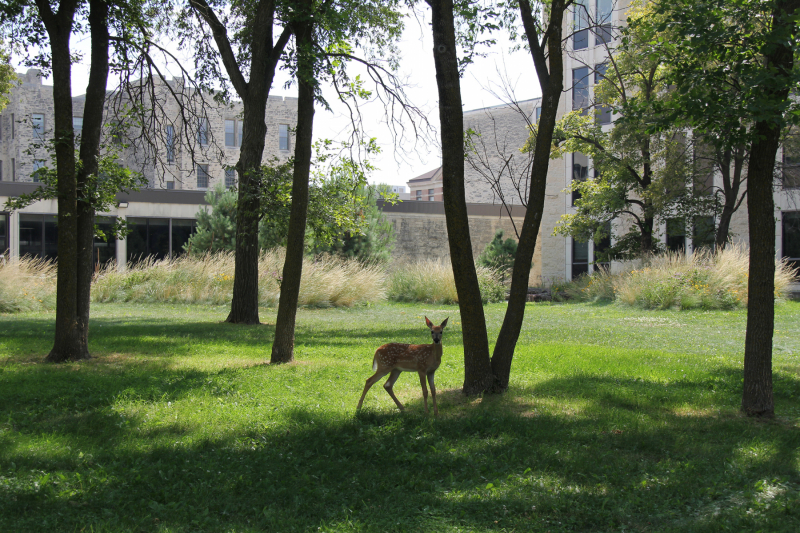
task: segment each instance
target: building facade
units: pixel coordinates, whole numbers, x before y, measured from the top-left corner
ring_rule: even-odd
[[[237,178],[234,166],[238,160],[242,139],[242,103],[223,105],[207,98],[201,103],[194,92],[186,88],[179,78],[169,82],[155,84],[156,99],[149,107],[150,117],[138,117],[157,125],[147,136],[156,143],[143,143],[141,130],[125,127],[126,118],[115,110],[124,108],[124,100],[112,95],[106,106],[107,121],[104,127],[104,145],[115,148],[126,166],[141,173],[147,181],[146,187],[138,192],[118,195],[118,205],[109,212],[98,214],[97,225],[101,228],[111,225],[111,217],[127,220],[129,232],[125,239],[104,241],[96,239],[94,253],[99,264],[114,259],[122,268],[128,262],[150,256],[161,258],[179,255],[194,229],[197,210],[206,205],[205,192],[221,183],[230,188],[236,185]],[[32,69],[18,76],[21,81],[9,95],[10,103],[0,114],[0,253],[16,257],[27,255],[52,259],[57,257],[57,205],[55,200],[40,201],[15,213],[3,209],[8,198],[33,191],[37,186],[36,170],[51,164],[48,142],[53,138],[53,105],[52,86],[42,84],[39,70]],[[297,98],[270,96],[266,112],[267,132],[263,162],[286,161],[293,151]],[[84,96],[73,98],[73,129],[80,136],[83,119]]]

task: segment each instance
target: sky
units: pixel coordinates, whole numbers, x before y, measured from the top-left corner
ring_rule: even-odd
[[[402,143],[395,144],[385,119],[385,107],[380,101],[374,100],[363,106],[364,125],[367,136],[376,138],[382,152],[370,160],[377,169],[369,178],[369,182],[393,185],[405,185],[407,181],[439,166],[441,159],[438,137],[438,94],[435,79],[429,11],[422,11],[417,19],[408,17],[399,48],[400,52],[398,76],[407,82],[406,93],[413,104],[424,112],[435,131],[432,139],[424,140],[405,139]],[[510,52],[511,44],[498,38],[498,45],[484,51],[488,56],[477,58],[467,69],[461,81],[462,101],[465,111],[502,104],[505,100],[503,86],[511,87],[517,100],[524,100],[540,96],[541,92],[530,55],[523,51]],[[332,108],[329,112],[318,105],[315,115],[315,139],[343,140],[349,137],[352,128],[346,108],[331,97],[332,91],[323,91]],[[88,64],[78,63],[73,66],[73,95],[83,94],[88,80]],[[271,94],[296,97],[296,85],[285,90],[286,76],[279,70]],[[80,49],[88,46],[88,38],[73,43],[73,48]],[[51,84],[53,80],[45,79],[44,83]],[[25,71],[24,67],[17,66],[18,71]]]

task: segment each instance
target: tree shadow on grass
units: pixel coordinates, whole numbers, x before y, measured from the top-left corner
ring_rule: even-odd
[[[731,414],[714,414],[713,404],[726,404],[738,386],[739,372],[726,368],[701,380],[676,382],[660,392],[661,383],[582,375],[563,377],[512,390],[509,395],[456,401],[457,390],[440,393],[441,418],[424,417],[418,400],[404,413],[366,410],[354,416],[333,411],[282,407],[280,420],[259,426],[245,426],[217,438],[193,438],[178,424],[145,428],[138,419],[119,425],[119,415],[106,409],[109,384],[125,378],[128,394],[156,404],[172,397],[195,394],[211,380],[219,385],[235,383],[236,373],[161,370],[154,381],[142,373],[128,377],[95,375],[54,384],[32,367],[16,382],[3,381],[0,416],[15,421],[20,411],[30,414],[23,426],[3,425],[0,452],[5,497],[0,512],[0,528],[19,531],[72,530],[90,526],[96,530],[245,531],[435,531],[456,530],[577,531],[705,531],[728,527],[737,530],[797,531],[800,526],[800,478],[797,471],[800,430],[793,424],[755,421]],[[69,385],[71,397],[96,399],[67,407],[84,415],[55,419],[35,412],[53,399],[34,391],[52,387],[65,393]],[[44,454],[21,452],[16,441],[33,439],[45,447],[77,442],[92,452],[90,460],[71,450],[48,460]],[[582,406],[572,413],[551,407],[562,403]],[[688,410],[699,389],[709,392]],[[16,403],[10,403],[13,389],[20,392]],[[247,371],[268,371],[269,366]]]

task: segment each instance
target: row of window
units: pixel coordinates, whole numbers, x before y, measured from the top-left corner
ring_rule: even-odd
[[[33,113],[29,115],[30,119],[30,123],[34,138],[42,140],[44,136],[44,114],[40,113]],[[10,113],[10,122],[11,138],[12,140],[16,138],[16,118],[14,113]],[[0,122],[0,141],[2,141],[2,132],[3,134],[2,122]]]
[[[611,42],[614,38],[612,24],[613,0],[576,0],[574,8],[573,50],[577,50],[589,48],[590,33],[594,35],[594,45],[597,46]],[[594,3],[594,14],[593,16],[590,3]]]
[[[581,110],[581,114],[586,114],[591,105],[590,100],[590,81],[592,77],[589,67],[581,67],[572,70],[572,110]],[[596,105],[595,116],[596,123],[604,125],[611,123],[611,111],[610,106]],[[605,76],[608,66],[605,62],[595,65],[593,72],[594,84],[599,83]]]
[[[198,189],[208,189],[210,180],[209,165],[207,164],[196,164],[196,172],[197,178],[196,185]],[[232,188],[236,183],[236,168],[228,167],[224,169],[224,182],[226,188]],[[170,189],[174,188],[174,182],[167,182],[167,188]]]
[[[428,192],[427,200],[430,201],[434,201],[435,199],[435,189],[428,189],[427,194]],[[423,189],[422,191],[421,189],[416,191],[416,200],[418,201],[422,201],[423,199]]]
[[[149,256],[159,259],[178,256],[184,252],[184,246],[196,229],[196,221],[191,219],[149,218],[129,217],[127,221],[128,230],[127,241],[127,261],[134,262]],[[58,228],[56,215],[29,214],[21,213],[19,217],[19,254],[48,259],[57,259]],[[106,240],[95,238],[93,255],[95,262],[102,264],[116,259],[117,241],[112,236]],[[7,213],[0,213],[0,255],[9,250],[9,226]],[[113,219],[106,217],[97,217],[95,223],[106,235],[110,235]]]
[[[241,147],[243,138],[243,120],[225,119],[225,145],[228,147]],[[286,151],[290,150],[289,135],[289,124],[278,124],[279,144],[279,150]],[[198,144],[207,146],[209,137],[209,124],[207,119],[201,119],[198,128]],[[168,130],[168,137],[172,138],[174,135],[174,129],[170,137],[170,133]],[[172,126],[167,127],[172,129]]]

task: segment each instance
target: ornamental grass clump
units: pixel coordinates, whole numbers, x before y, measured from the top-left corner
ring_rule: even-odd
[[[740,245],[730,245],[721,251],[698,250],[690,255],[672,252],[651,257],[641,262],[639,266],[629,265],[623,272],[612,274],[605,271],[580,278],[563,289],[567,296],[586,301],[614,300],[623,304],[648,309],[695,309],[729,309],[747,306],[747,299],[749,262],[748,249]],[[798,274],[783,259],[776,262],[775,283],[775,300],[785,298],[790,283]]]
[[[458,303],[458,298],[450,260],[430,259],[395,266],[389,277],[388,298],[393,301],[422,302],[438,304],[453,304]],[[506,294],[506,289],[497,270],[477,265],[476,269],[483,303],[503,301]]]
[[[56,288],[56,264],[48,260],[33,258],[27,256],[19,259],[7,259],[0,255],[0,313],[13,313],[31,311],[49,310],[55,308]]]
[[[93,285],[92,297],[95,302],[131,302],[200,303],[214,305],[227,305],[231,302],[234,274],[234,254],[229,251],[195,257],[184,255],[173,259],[145,260],[133,265],[126,272],[118,272],[115,265],[109,265],[100,272]],[[385,275],[380,267],[328,256],[305,259],[298,305],[323,307],[336,306],[351,306],[385,300]],[[275,307],[279,301],[284,252],[281,248],[263,252],[259,259],[259,305]]]

